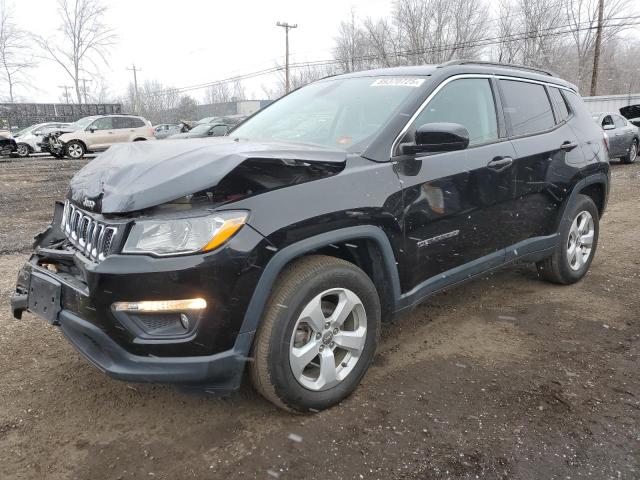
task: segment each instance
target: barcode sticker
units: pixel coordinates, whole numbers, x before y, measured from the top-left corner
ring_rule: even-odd
[[[424,83],[424,79],[416,78],[407,78],[390,77],[386,78],[380,78],[375,80],[371,85],[372,87],[385,86],[402,86],[418,88]]]

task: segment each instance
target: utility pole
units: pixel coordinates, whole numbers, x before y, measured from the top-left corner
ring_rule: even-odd
[[[91,82],[91,80],[90,79],[80,78],[82,79],[78,79],[83,82],[83,93],[84,103],[87,104],[87,82]]]
[[[62,86],[58,86],[58,88],[64,89],[64,97],[67,104],[71,103],[70,100],[70,98],[69,89],[73,87],[66,85],[60,85]]]
[[[138,93],[137,72],[141,71],[141,69],[137,68],[133,63],[131,68],[126,69],[133,72],[134,84],[134,99],[133,106],[134,112],[132,113],[138,113],[138,100],[139,98]]]
[[[600,52],[601,48],[602,36],[603,21],[604,5],[604,0],[599,0],[598,11],[598,22],[597,26],[594,53],[593,69],[591,83],[590,95],[595,97],[597,89],[598,73]]]
[[[285,28],[286,47],[285,54],[285,93],[289,93],[290,88],[289,71],[289,30],[297,28],[299,26],[296,24],[289,24],[286,22],[277,22],[277,26]]]

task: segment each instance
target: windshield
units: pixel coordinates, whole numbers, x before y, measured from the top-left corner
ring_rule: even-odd
[[[201,124],[194,127],[194,128],[189,131],[189,133],[195,133],[197,134],[206,133],[212,126],[208,124]]]
[[[89,117],[85,117],[80,119],[73,123],[67,128],[65,128],[65,130],[67,129],[73,131],[82,130],[89,126],[91,123],[99,117],[95,116],[91,116]]]
[[[390,120],[404,101],[409,97],[416,94],[424,80],[415,77],[403,78],[385,77],[377,79],[373,77],[360,77],[358,78],[338,78],[318,82],[299,89],[255,115],[232,132],[233,137],[262,141],[285,141],[307,143],[343,149],[349,151],[361,151],[372,141],[374,134]]]

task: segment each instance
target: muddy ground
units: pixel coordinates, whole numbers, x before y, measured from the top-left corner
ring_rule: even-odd
[[[264,401],[247,386],[227,400],[183,394],[161,386],[128,384],[109,379],[85,361],[63,338],[59,330],[28,314],[19,322],[9,316],[9,298],[17,271],[29,251],[30,237],[49,223],[53,201],[64,196],[68,180],[83,162],[41,160],[0,163],[0,479],[184,479],[188,478],[373,479],[636,479],[640,478],[640,255],[637,248],[640,237],[640,165],[613,165],[613,188],[608,211],[603,220],[598,252],[588,276],[578,285],[562,287],[542,283],[531,265],[517,266],[443,293],[384,329],[377,359],[355,394],[339,406],[316,415],[296,416],[282,412]]]

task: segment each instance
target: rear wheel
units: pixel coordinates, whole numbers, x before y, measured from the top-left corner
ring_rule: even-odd
[[[560,232],[560,241],[552,256],[536,264],[539,275],[544,279],[551,282],[561,284],[571,284],[580,280],[587,272],[595,254],[599,232],[599,214],[596,206],[590,197],[580,194],[573,206],[570,207]]]
[[[16,155],[21,158],[25,158],[29,156],[31,152],[29,147],[28,145],[23,143],[19,143],[17,146]]]
[[[628,164],[635,163],[636,160],[638,156],[638,140],[634,139],[631,144],[629,148],[628,153],[626,156],[621,157],[621,161],[624,163]]]
[[[80,142],[75,140],[70,142],[65,145],[65,155],[73,159],[79,159],[83,157],[86,152],[84,145]]]
[[[275,286],[254,343],[254,362],[249,365],[254,386],[266,398],[281,408],[302,412],[319,411],[335,405],[352,393],[369,367],[377,346],[380,328],[380,304],[376,289],[368,276],[356,266],[343,260],[325,256],[310,256],[297,261],[285,270]]]

